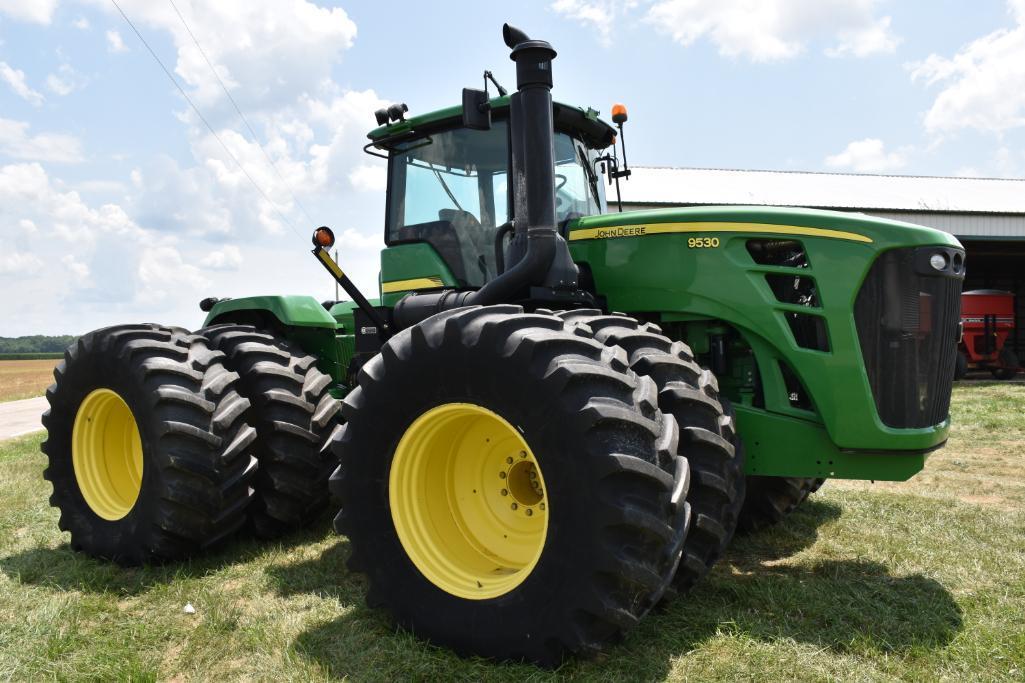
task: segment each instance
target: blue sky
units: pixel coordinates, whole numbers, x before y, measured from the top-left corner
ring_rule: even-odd
[[[511,88],[514,73],[499,32],[506,20],[555,45],[556,98],[605,111],[617,100],[630,106],[629,157],[633,164],[939,175],[1025,177],[1025,0],[901,2],[878,0],[563,0],[514,3],[319,2],[315,0],[118,0],[121,6],[262,191],[257,191],[193,112],[109,0],[0,0],[0,336],[40,333],[78,333],[117,322],[151,321],[198,327],[200,297],[268,293],[332,295],[334,286],[306,250],[312,224],[329,224],[343,237],[341,261],[365,289],[374,290],[383,219],[383,167],[360,151],[377,107],[405,101],[413,114],[455,104],[463,86],[478,86],[485,67]],[[193,41],[190,29],[257,134],[253,139]]]

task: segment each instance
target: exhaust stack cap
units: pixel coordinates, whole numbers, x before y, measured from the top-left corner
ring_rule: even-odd
[[[553,83],[552,78],[551,61],[556,57],[557,53],[547,41],[530,39],[523,31],[504,23],[503,30],[503,37],[507,46],[511,48],[510,58],[517,63],[517,89],[534,86],[539,86],[551,89]]]

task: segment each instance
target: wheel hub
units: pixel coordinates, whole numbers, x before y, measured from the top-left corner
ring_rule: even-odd
[[[132,411],[120,395],[110,389],[102,388],[91,392],[82,401],[76,414],[72,432],[72,463],[77,484],[82,497],[95,514],[109,522],[124,518],[134,506],[141,490],[143,470],[143,454],[140,433]]]
[[[427,579],[447,593],[470,599],[490,599],[510,592],[525,580],[539,561],[547,534],[548,518],[544,481],[537,461],[520,432],[497,413],[472,403],[451,403],[432,408],[416,419],[402,436],[393,458],[389,480],[389,501],[396,532],[408,556]]]

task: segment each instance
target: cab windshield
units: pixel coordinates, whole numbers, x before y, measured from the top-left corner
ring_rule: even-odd
[[[461,286],[478,287],[496,276],[495,239],[498,228],[510,219],[512,197],[508,181],[509,151],[508,121],[498,119],[487,132],[458,128],[431,134],[393,149],[390,158],[386,242],[390,245],[411,242],[426,242],[432,245],[447,264]],[[602,182],[593,174],[595,153],[569,134],[557,132],[555,137],[556,213],[560,228],[573,218],[601,213],[605,208]]]

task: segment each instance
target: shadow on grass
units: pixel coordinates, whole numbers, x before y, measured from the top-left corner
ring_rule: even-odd
[[[92,593],[113,593],[126,596],[140,595],[157,586],[169,584],[177,580],[199,578],[227,567],[252,561],[272,550],[268,543],[244,534],[211,552],[202,552],[191,558],[165,564],[124,567],[110,561],[94,558],[73,550],[68,542],[54,548],[33,548],[8,556],[0,557],[0,570],[14,581],[25,584]],[[291,534],[274,542],[273,550],[288,549],[317,540],[322,540],[330,520],[326,517],[312,528]]]
[[[728,554],[735,564],[756,566],[760,564],[793,556],[812,546],[818,539],[820,527],[839,518],[842,512],[841,506],[833,502],[821,500],[811,497],[804,502],[781,523],[767,527],[758,531],[737,535],[728,550]]]
[[[643,620],[620,645],[611,647],[597,660],[570,660],[556,672],[560,676],[641,679],[664,678],[675,660],[714,639],[744,639],[769,643],[794,641],[837,653],[904,653],[916,649],[936,649],[949,643],[962,626],[961,609],[941,583],[921,575],[893,576],[885,565],[864,560],[835,560],[790,564],[777,563],[779,559],[798,553],[814,543],[820,526],[837,518],[840,510],[834,503],[810,500],[781,525],[739,539],[720,565],[699,587]],[[356,678],[419,678],[443,675],[454,678],[544,678],[548,673],[523,664],[496,664],[476,659],[463,659],[392,628],[385,614],[364,607],[365,582],[345,569],[348,544],[342,540],[313,561],[268,569],[281,594],[304,592],[336,598],[347,610],[343,617],[314,626],[299,635],[292,647],[299,655],[322,666],[332,676]]]

